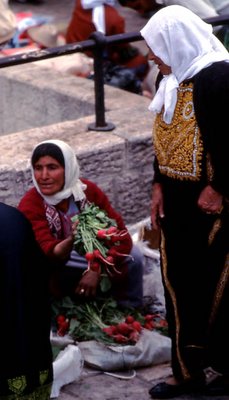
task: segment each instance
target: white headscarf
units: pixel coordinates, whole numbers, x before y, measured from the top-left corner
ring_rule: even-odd
[[[104,4],[110,5],[111,6],[115,6],[115,4],[116,0],[81,0],[81,2],[83,9],[92,9],[92,21],[94,24],[96,28],[96,30],[104,34],[106,34],[105,16],[104,13]]]
[[[159,114],[164,104],[164,109],[163,120],[168,124],[172,121],[177,99],[177,88],[181,82],[192,77],[204,68],[215,62],[225,60],[229,61],[229,53],[223,45],[215,36],[212,32],[212,26],[206,23],[199,17],[185,7],[177,5],[173,5],[163,8],[154,14],[140,32],[149,47],[157,57],[158,57],[167,65],[171,67],[172,73],[164,76],[160,83],[159,88],[150,105],[149,109]]]
[[[36,145],[33,151],[41,144],[50,143],[58,146],[62,153],[64,158],[65,166],[65,181],[64,188],[59,192],[51,196],[44,196],[41,192],[34,176],[34,171],[32,166],[32,177],[34,185],[40,194],[46,202],[50,205],[55,205],[63,200],[69,198],[72,194],[75,201],[79,201],[84,199],[85,195],[84,191],[86,187],[79,178],[79,172],[80,174],[79,166],[77,161],[76,156],[72,148],[66,143],[60,140],[46,140]]]

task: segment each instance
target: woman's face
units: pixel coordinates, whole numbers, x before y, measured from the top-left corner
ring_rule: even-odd
[[[165,64],[160,58],[155,55],[151,49],[149,49],[148,54],[148,60],[153,61],[158,67],[158,68],[162,74],[163,75],[169,75],[171,72],[171,67]]]
[[[50,196],[55,194],[63,189],[65,181],[65,171],[63,166],[54,158],[50,156],[44,156],[37,161],[34,166],[34,176],[40,190],[43,195]]]

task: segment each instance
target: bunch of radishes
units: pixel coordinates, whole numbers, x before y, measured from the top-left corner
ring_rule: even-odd
[[[143,327],[151,331],[155,329],[158,330],[162,330],[167,328],[167,321],[163,319],[157,314],[148,314],[141,317],[142,322],[136,320],[133,316],[129,315],[126,317],[124,322],[121,322],[115,325],[112,325],[102,329],[108,336],[112,337],[115,342],[120,343],[131,344],[135,344],[138,340]]]
[[[92,203],[86,205],[84,209],[78,214],[72,217],[72,221],[77,225],[77,227],[74,233],[74,249],[80,254],[84,255],[88,263],[88,270],[99,272],[101,274],[100,285],[102,291],[104,292],[109,290],[111,285],[109,278],[120,273],[115,266],[115,259],[116,255],[125,257],[129,255],[117,252],[115,247],[120,244],[121,241],[125,239],[128,234],[127,229],[119,230],[116,224],[116,221],[108,217],[107,213],[94,204]]]
[[[126,344],[135,344],[138,340],[142,329],[142,325],[139,321],[135,320],[133,316],[130,315],[126,317],[124,322],[121,322],[115,325],[112,325],[103,329],[103,333],[104,332],[109,336],[116,342],[121,344],[125,343]]]

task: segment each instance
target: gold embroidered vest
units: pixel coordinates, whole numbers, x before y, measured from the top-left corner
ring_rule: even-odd
[[[155,152],[158,161],[159,167],[161,173],[175,179],[196,181],[200,180],[203,154],[203,145],[198,125],[195,117],[193,99],[193,83],[179,85],[177,102],[172,121],[169,125],[162,120],[163,111],[156,116],[153,132],[153,140]]]

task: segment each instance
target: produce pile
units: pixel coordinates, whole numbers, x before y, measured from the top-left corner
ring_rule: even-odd
[[[53,330],[57,335],[62,336],[67,334],[74,340],[79,342],[81,341],[96,340],[108,344],[134,345],[138,340],[141,332],[143,328],[151,330],[155,330],[163,334],[167,335],[167,322],[157,314],[151,314],[143,315],[139,312],[133,309],[119,309],[116,301],[112,298],[99,298],[93,300],[82,302],[82,300],[78,303],[69,297],[66,297],[61,300],[56,301],[52,303],[53,323],[52,321]]]
[[[93,340],[112,345],[135,345],[140,336],[142,329],[156,330],[166,335],[167,333],[167,322],[160,315],[152,314],[143,315],[137,310],[130,308],[119,308],[117,303],[113,298],[103,297],[103,294],[101,298],[92,299],[74,298],[66,297],[52,302],[52,330],[54,334],[60,337],[68,336],[77,342]],[[88,270],[91,270],[100,272],[100,284],[102,292],[106,292],[110,289],[111,285],[110,277],[114,274],[121,273],[116,270],[115,261],[115,255],[126,257],[129,255],[118,253],[116,247],[125,239],[128,234],[127,229],[119,230],[115,221],[108,217],[107,213],[92,203],[86,205],[82,212],[72,218],[72,222],[76,224],[76,228],[74,234],[74,248],[81,255],[85,256],[88,262]]]
[[[121,241],[125,238],[128,233],[127,230],[118,230],[116,221],[108,217],[107,213],[91,202],[85,206],[81,213],[72,217],[72,222],[77,224],[74,234],[74,248],[80,255],[84,256],[88,262],[88,269],[95,271],[99,271],[101,275],[100,286],[103,293],[110,289],[111,285],[109,277],[116,273],[121,273],[115,268],[114,255],[118,253],[115,251],[114,246],[119,245]],[[119,254],[119,255],[128,256],[125,254]]]

